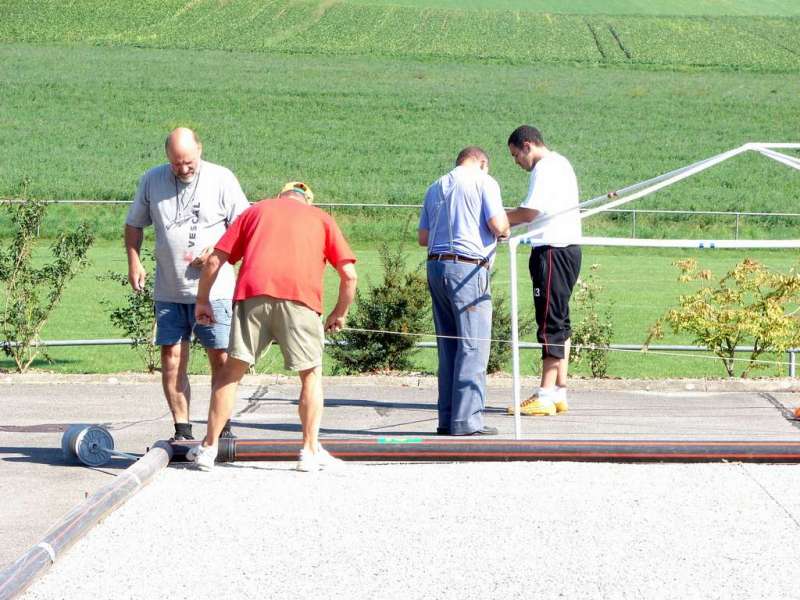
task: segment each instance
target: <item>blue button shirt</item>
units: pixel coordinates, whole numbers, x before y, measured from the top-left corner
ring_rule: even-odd
[[[504,211],[501,198],[500,187],[493,178],[475,166],[458,166],[431,185],[426,192],[420,218],[419,228],[429,231],[428,253],[452,253],[467,257],[483,259],[490,257],[496,245],[496,237],[489,228],[488,221]]]

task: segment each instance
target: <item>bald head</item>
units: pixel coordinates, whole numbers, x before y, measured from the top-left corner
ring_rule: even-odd
[[[191,182],[197,174],[202,152],[202,145],[196,133],[188,128],[181,127],[173,130],[167,137],[165,143],[165,150],[174,176],[185,183]]]

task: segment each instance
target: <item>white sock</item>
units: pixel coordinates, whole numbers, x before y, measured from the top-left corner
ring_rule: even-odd
[[[556,387],[543,388],[539,387],[538,396],[540,402],[547,404],[552,404],[556,399]]]

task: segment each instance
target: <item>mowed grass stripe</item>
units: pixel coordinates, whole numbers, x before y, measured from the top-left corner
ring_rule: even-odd
[[[600,13],[607,15],[717,16],[800,16],[800,5],[793,0],[762,0],[758,2],[737,0],[604,0],[601,4],[596,0],[404,0],[345,0],[350,4],[357,4],[383,6],[389,5],[422,8],[443,8],[513,10],[535,13],[578,14],[594,15]]]
[[[144,0],[133,5],[120,0],[99,4],[91,0],[77,0],[66,5],[52,0],[35,0],[5,7],[0,15],[0,41],[35,43],[81,43],[173,48],[193,48],[307,54],[334,54],[493,61],[521,64],[544,63],[625,63],[665,67],[696,66],[773,71],[798,71],[800,64],[791,40],[800,38],[800,19],[788,17],[658,17],[622,14],[611,17],[533,13],[511,10],[426,8],[362,5],[346,3],[244,0],[226,3],[204,0],[186,4],[172,0]],[[789,45],[753,35],[753,30],[779,30]],[[603,38],[608,32],[621,52],[605,52]]]

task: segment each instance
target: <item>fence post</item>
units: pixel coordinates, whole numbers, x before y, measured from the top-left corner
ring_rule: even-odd
[[[736,212],[735,223],[735,239],[737,240],[739,239],[740,219],[740,213]]]
[[[636,209],[632,209],[632,238],[636,239],[636,213],[637,213]]]
[[[796,378],[796,356],[797,348],[792,348],[788,350],[789,360],[789,377]]]

